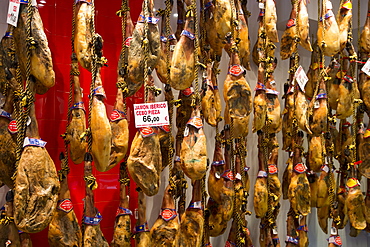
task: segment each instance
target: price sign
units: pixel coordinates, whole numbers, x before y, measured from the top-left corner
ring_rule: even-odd
[[[297,81],[303,93],[304,91],[305,93],[305,86],[308,80],[308,76],[307,78],[306,74],[303,69],[300,65],[296,72],[294,76],[296,81]]]
[[[366,75],[370,76],[370,59],[368,59],[368,60],[362,68],[361,70],[365,73],[366,73]]]
[[[9,3],[9,5],[7,17],[7,23],[16,27],[17,26],[18,16],[19,16],[20,0],[10,0]]]
[[[157,102],[153,103],[135,104],[134,105],[135,127],[137,128],[150,127],[169,125],[168,107],[167,102]]]

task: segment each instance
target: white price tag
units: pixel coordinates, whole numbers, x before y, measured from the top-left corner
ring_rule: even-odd
[[[329,10],[333,9],[333,7],[331,1],[327,1],[326,4],[326,8]]]
[[[337,235],[338,233],[336,228],[335,227],[331,227],[331,235]]]
[[[320,104],[318,100],[317,99],[314,103],[314,107],[315,109],[320,108]]]
[[[367,75],[370,76],[370,57],[368,60],[362,68],[361,70]]]
[[[153,127],[158,126],[169,125],[168,107],[167,102],[157,102],[153,103],[134,104],[135,127],[137,128],[148,127]]]
[[[299,67],[295,73],[294,78],[298,83],[303,93],[304,91],[305,93],[305,86],[308,80],[308,76],[307,78],[306,74],[303,69],[302,66],[299,66]]]
[[[263,2],[260,2],[259,4],[259,8],[262,9],[266,8],[265,7]]]
[[[7,23],[16,27],[17,25],[18,18],[19,14],[20,2],[19,0],[10,0],[9,3],[9,5],[7,17]]]

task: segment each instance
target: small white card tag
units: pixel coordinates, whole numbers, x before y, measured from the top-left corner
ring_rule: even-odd
[[[9,3],[9,5],[7,17],[7,23],[15,27],[17,26],[17,23],[19,14],[20,4],[20,0],[10,0]]]
[[[361,70],[367,75],[370,76],[370,57],[368,60],[362,68]]]
[[[305,72],[302,67],[303,66],[299,66],[296,72],[295,73],[294,77],[295,79],[298,83],[302,92],[305,92],[305,86],[308,80],[308,78]]]
[[[168,108],[167,102],[157,102],[153,103],[135,104],[134,105],[135,127],[137,128],[150,127],[169,125]]]

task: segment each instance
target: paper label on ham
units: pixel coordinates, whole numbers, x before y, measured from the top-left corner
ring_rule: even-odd
[[[342,242],[340,236],[330,236],[332,237],[328,238],[328,242],[331,243],[335,244],[337,246],[342,246]]]
[[[112,122],[122,120],[120,119],[125,119],[126,117],[125,113],[121,111],[117,110],[113,110],[110,116],[110,119]]]
[[[278,169],[276,165],[274,164],[270,164],[268,167],[269,174],[277,174],[278,173]]]
[[[156,102],[154,103],[134,104],[134,108],[135,124],[136,128],[150,127],[154,127],[166,125],[169,125],[168,107],[167,102]]]
[[[299,66],[296,72],[295,73],[294,78],[297,82],[299,84],[300,88],[303,91],[301,92],[305,92],[305,86],[308,81],[308,78],[302,67],[303,66]]]
[[[367,75],[370,76],[370,57],[362,68],[361,70]]]
[[[348,188],[353,188],[360,185],[359,181],[355,178],[352,178],[348,179],[348,180],[346,184]]]
[[[331,235],[337,235],[338,234],[337,229],[336,227],[331,227]]]
[[[189,120],[187,123],[189,125],[191,125],[197,128],[198,129],[202,128],[203,126],[202,119],[199,117],[196,116],[190,119]]]
[[[132,38],[133,37],[128,37],[125,41],[125,45],[126,47],[130,47],[131,42]]]
[[[72,212],[73,206],[72,201],[69,199],[64,199],[58,202],[57,210],[58,209],[64,212],[69,213],[71,210]]]
[[[308,168],[304,165],[306,164],[300,163],[299,163],[294,166],[294,170],[298,173],[304,173],[307,169]]]
[[[188,97],[194,93],[194,91],[193,87],[190,87],[186,89],[180,91],[183,95]]]
[[[47,142],[40,140],[42,139],[38,139],[30,138],[26,137],[24,140],[23,147],[29,146],[33,146],[44,147],[46,146]]]
[[[146,128],[141,128],[140,130],[140,134],[144,137],[148,137],[155,134],[155,132],[153,128],[149,127],[144,127]]]
[[[265,7],[263,2],[259,2],[259,5],[258,5],[260,9],[264,9]]]
[[[165,126],[160,126],[160,130],[161,129],[166,132],[169,133],[170,131],[170,126],[168,125],[163,125]]]
[[[8,129],[11,134],[14,134],[18,132],[17,127],[17,125],[16,120],[12,120],[8,125]]]
[[[9,3],[9,5],[7,17],[7,23],[15,27],[17,27],[18,15],[19,17],[20,1],[18,0],[10,0]]]
[[[176,210],[167,208],[163,209],[161,209],[161,211],[160,215],[163,220],[168,221],[172,220],[173,219],[177,216]]]
[[[229,74],[233,75],[234,76],[240,76],[244,71],[244,69],[240,66],[242,65],[233,65],[229,67]]]

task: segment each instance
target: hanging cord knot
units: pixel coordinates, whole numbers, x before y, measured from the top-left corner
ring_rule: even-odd
[[[119,78],[117,84],[116,82],[116,87],[122,90],[122,92],[124,95],[124,96],[128,94],[129,91],[127,83],[125,82],[123,78]]]
[[[182,100],[180,99],[176,100],[173,100],[169,103],[172,104],[176,107],[180,107],[182,103]]]
[[[33,38],[35,37],[28,37],[26,40],[27,44],[29,48],[29,49],[33,50],[31,49],[36,49],[37,45],[38,47],[38,42]]]
[[[88,175],[90,176],[86,176],[85,175],[84,180],[87,184],[88,187],[92,190],[94,190],[98,188],[98,183],[97,185],[96,178],[92,175]]]
[[[160,17],[168,16],[168,12],[167,14],[168,11],[165,9],[158,9],[156,15],[157,16],[162,16]]]
[[[154,86],[145,85],[145,88],[149,90],[153,91],[156,97],[160,95],[162,91],[163,90]]]
[[[131,9],[127,6],[123,6],[120,10],[116,11],[116,15],[119,17],[122,17],[123,16],[125,12],[129,12],[130,10]]]

